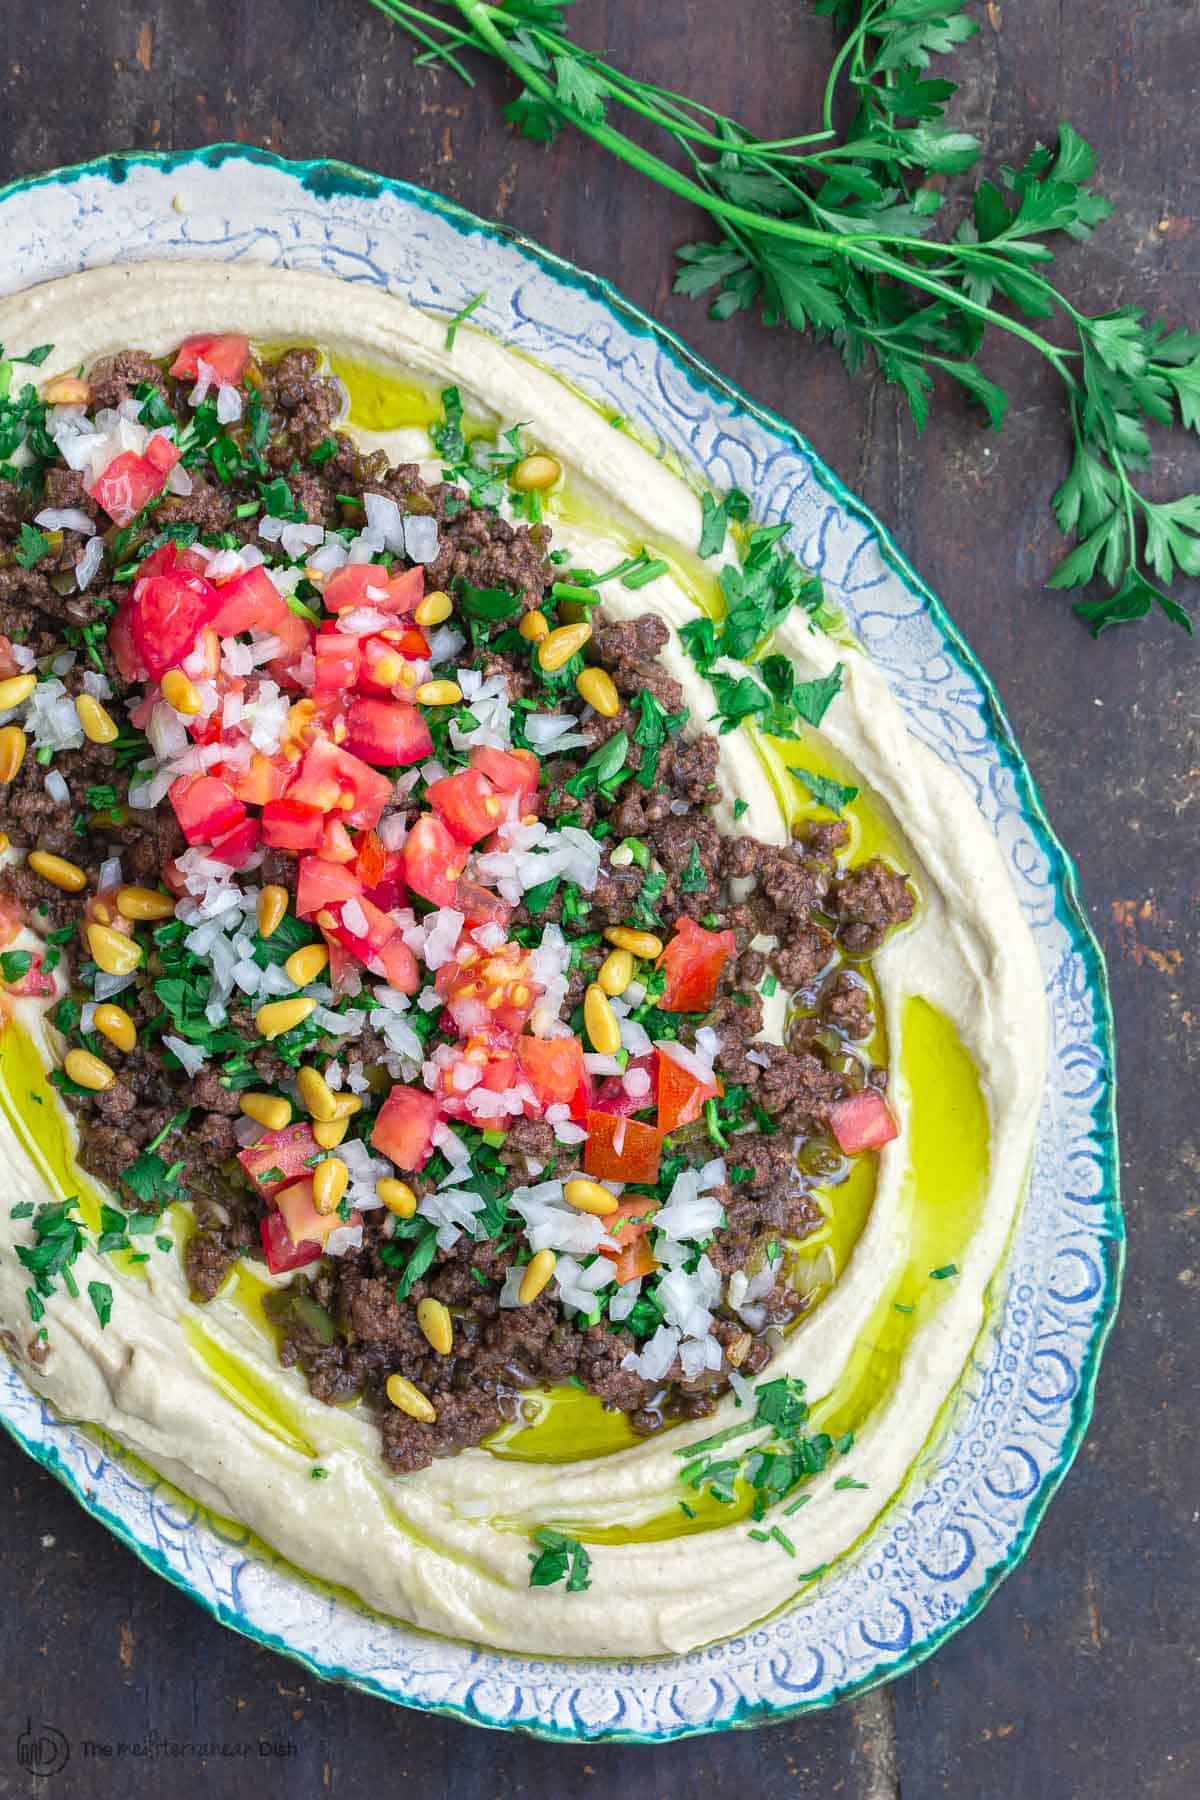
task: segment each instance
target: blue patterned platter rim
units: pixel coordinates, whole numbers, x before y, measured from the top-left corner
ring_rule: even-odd
[[[719,489],[735,484],[755,495],[758,518],[790,521],[794,550],[821,575],[889,680],[914,734],[960,771],[1001,844],[1039,950],[1052,1017],[1048,1080],[1027,1201],[997,1285],[996,1328],[977,1344],[940,1439],[856,1556],[838,1567],[804,1605],[736,1638],[683,1656],[635,1662],[534,1660],[425,1636],[311,1582],[234,1524],[214,1518],[112,1446],[51,1414],[8,1364],[0,1375],[0,1416],[11,1435],[138,1555],[224,1623],[330,1677],[408,1706],[557,1740],[661,1741],[818,1710],[909,1670],[976,1613],[1019,1558],[1079,1446],[1090,1415],[1100,1355],[1117,1307],[1125,1246],[1118,1190],[1111,1013],[1102,958],[1079,903],[1073,865],[1053,834],[995,691],[937,598],[908,565],[885,530],[785,421],[757,405],[602,280],[422,189],[329,161],[291,163],[245,146],[215,146],[189,153],[116,155],[0,188],[1,289],[7,292],[96,265],[161,257],[269,262],[397,289],[420,306],[450,316],[482,289],[486,296],[473,321],[617,410]]]

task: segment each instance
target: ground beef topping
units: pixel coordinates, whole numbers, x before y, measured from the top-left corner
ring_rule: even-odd
[[[855,863],[847,824],[812,806],[782,847],[733,830],[718,787],[719,735],[750,715],[780,734],[833,699],[839,672],[800,690],[784,658],[766,656],[737,684],[715,664],[747,653],[812,586],[769,533],[750,535],[736,608],[681,635],[715,697],[712,717],[691,716],[654,606],[613,621],[595,601],[636,591],[666,569],[643,550],[607,572],[577,568],[553,543],[542,497],[562,471],[514,431],[470,442],[453,388],[432,431],[442,478],[362,452],[342,429],[346,394],[315,350],[294,347],[272,361],[230,335],[188,339],[167,365],[131,347],[42,394],[32,381],[2,405],[10,457],[0,481],[0,763],[7,844],[0,862],[0,968],[6,1001],[47,1008],[60,1064],[51,1078],[78,1121],[81,1163],[113,1190],[110,1244],[175,1254],[162,1214],[175,1201],[191,1212],[183,1262],[193,1294],[210,1301],[241,1257],[292,1278],[271,1299],[282,1361],[332,1404],[360,1394],[378,1412],[387,1467],[411,1471],[523,1420],[532,1391],[576,1382],[643,1432],[711,1411],[731,1381],[757,1372],[815,1290],[792,1278],[851,1164],[893,1136],[869,958],[914,909],[906,876],[878,860]],[[68,1212],[41,1209],[40,1241],[77,1230]],[[31,1310],[53,1286],[49,1257],[33,1276]]]

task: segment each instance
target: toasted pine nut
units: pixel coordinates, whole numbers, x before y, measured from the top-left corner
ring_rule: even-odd
[[[31,671],[0,680],[0,712],[7,711],[21,704],[31,696],[37,685],[37,675]]]
[[[282,1131],[291,1121],[292,1111],[289,1101],[284,1097],[258,1091],[248,1091],[239,1096],[239,1105],[241,1113],[271,1131]]]
[[[419,685],[414,691],[413,697],[416,702],[423,705],[439,706],[457,704],[462,700],[462,690],[456,682],[444,679],[427,681]]]
[[[69,1051],[64,1059],[64,1071],[70,1079],[79,1085],[93,1091],[102,1092],[113,1086],[116,1080],[115,1074],[109,1065],[89,1051],[77,1048]]]
[[[311,1116],[319,1121],[329,1122],[338,1117],[337,1096],[317,1069],[311,1065],[305,1065],[297,1072],[297,1085],[302,1102]]]
[[[618,1204],[616,1197],[598,1182],[586,1177],[577,1177],[565,1182],[563,1193],[567,1202],[578,1210],[600,1217],[607,1216],[617,1210]]]
[[[620,949],[628,950],[634,957],[645,960],[656,959],[663,954],[663,943],[654,933],[623,927],[610,927],[605,930],[604,935],[607,941]]]
[[[89,383],[81,377],[63,374],[49,379],[42,389],[42,398],[47,405],[81,405],[86,406],[90,403],[91,393]]]
[[[337,1147],[345,1138],[349,1125],[349,1117],[341,1117],[328,1121],[315,1121],[311,1127],[314,1139],[321,1148],[331,1150]]]
[[[445,621],[451,615],[453,604],[450,595],[441,590],[435,590],[424,597],[415,610],[414,615],[415,623],[420,626],[435,626]]]
[[[324,1217],[336,1211],[346,1191],[349,1180],[349,1167],[341,1158],[331,1156],[318,1163],[313,1174],[313,1202],[316,1211]]]
[[[588,621],[557,627],[540,643],[537,652],[537,661],[544,672],[553,672],[563,667],[592,637],[593,627]]]
[[[87,877],[83,869],[61,857],[44,851],[33,851],[28,858],[28,866],[38,875],[60,889],[70,892],[81,892],[87,885]]]
[[[117,723],[97,698],[87,693],[80,693],[75,700],[75,708],[82,729],[88,741],[98,744],[112,743],[120,733]]]
[[[340,1091],[335,1094],[335,1118],[349,1118],[361,1110],[362,1104],[361,1096],[355,1093],[346,1091]]]
[[[4,831],[0,831],[0,855],[7,851],[10,846],[11,841],[8,833]]]
[[[134,921],[147,921],[168,919],[174,916],[175,904],[173,897],[155,890],[139,886],[123,885],[118,891],[116,897],[116,908],[121,917]]]
[[[126,1053],[134,1049],[137,1039],[136,1027],[130,1014],[121,1007],[112,1003],[102,1003],[96,1007],[94,1015],[94,1027],[118,1049]]]
[[[432,1297],[425,1297],[417,1305],[417,1319],[418,1325],[424,1336],[436,1353],[442,1356],[450,1355],[453,1345],[453,1325],[450,1313],[443,1303]]]
[[[609,997],[616,997],[624,992],[633,979],[634,965],[632,954],[626,949],[614,949],[606,956],[596,976],[596,983]]]
[[[550,488],[561,477],[562,469],[556,458],[544,453],[537,453],[524,458],[517,465],[509,477],[510,485],[522,492],[540,491]]]
[[[287,913],[289,898],[287,889],[280,884],[268,884],[260,890],[257,903],[257,923],[259,934],[263,939],[269,938],[278,927]]]
[[[173,668],[165,671],[160,683],[163,700],[177,712],[186,716],[193,716],[201,711],[203,704],[202,696],[193,682],[181,669]]]
[[[614,1056],[621,1047],[620,1025],[606,992],[598,983],[591,983],[586,990],[584,1000],[584,1022],[588,1037],[595,1052],[600,1055]]]
[[[143,952],[136,940],[104,924],[94,922],[87,925],[85,935],[90,954],[100,969],[106,973],[117,976],[131,974],[142,964]]]
[[[316,1002],[308,997],[298,997],[290,999],[270,1002],[258,1008],[255,1015],[256,1028],[264,1038],[273,1039],[294,1028],[306,1020],[315,1008]]]
[[[620,699],[617,688],[608,672],[598,667],[588,667],[581,671],[575,684],[580,697],[600,715],[607,718],[616,717],[620,710]]]
[[[528,1305],[542,1292],[554,1274],[557,1258],[552,1250],[544,1249],[535,1253],[526,1267],[518,1289],[518,1300],[523,1305]]]
[[[14,780],[22,765],[27,750],[27,740],[25,732],[19,725],[10,724],[0,728],[0,785],[7,785]]]
[[[433,1423],[437,1416],[436,1409],[428,1398],[406,1378],[398,1374],[391,1374],[385,1383],[387,1398],[396,1408],[422,1423]]]
[[[417,1206],[417,1197],[408,1184],[396,1178],[385,1177],[376,1182],[376,1193],[386,1208],[397,1216],[403,1218],[413,1217]]]
[[[534,609],[525,613],[518,626],[519,634],[529,642],[540,642],[550,635],[550,626],[545,614],[539,609]]]
[[[284,968],[287,975],[298,987],[303,987],[316,980],[329,964],[329,951],[325,943],[313,943],[297,949],[285,961]]]

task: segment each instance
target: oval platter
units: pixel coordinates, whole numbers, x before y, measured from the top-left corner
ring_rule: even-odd
[[[795,1607],[745,1635],[683,1656],[636,1662],[536,1660],[431,1638],[313,1583],[236,1525],[213,1517],[118,1449],[52,1414],[6,1362],[0,1368],[0,1417],[11,1436],[139,1556],[225,1624],[329,1677],[407,1706],[558,1740],[663,1741],[817,1710],[908,1670],[975,1614],[1018,1560],[1078,1448],[1090,1414],[1099,1358],[1119,1300],[1124,1238],[1118,1197],[1111,1014],[1102,958],[1079,905],[1073,865],[1052,833],[995,691],[942,607],[872,516],[787,423],[755,404],[603,281],[424,190],[331,162],[290,163],[244,146],[215,146],[191,153],[115,155],[0,189],[1,292],[108,263],[167,258],[265,262],[393,289],[432,313],[451,316],[483,289],[472,323],[541,361],[630,422],[717,490],[736,485],[753,495],[758,520],[790,522],[792,548],[821,578],[892,685],[914,734],[959,771],[1000,843],[1038,947],[1051,1016],[1048,1078],[1027,1200],[997,1284],[993,1327],[978,1341],[941,1431],[866,1541]]]

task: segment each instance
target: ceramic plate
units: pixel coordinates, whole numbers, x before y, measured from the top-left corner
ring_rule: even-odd
[[[754,404],[603,282],[422,190],[329,162],[295,164],[233,145],[171,156],[124,155],[31,179],[0,191],[3,292],[99,265],[153,258],[252,260],[394,289],[431,312],[450,315],[484,289],[474,322],[615,408],[721,490],[735,484],[753,495],[758,519],[790,522],[792,547],[821,576],[892,685],[914,734],[958,770],[999,841],[1037,944],[1052,1017],[1048,1078],[1027,1202],[997,1286],[996,1328],[977,1345],[940,1439],[862,1547],[796,1608],[739,1637],[684,1656],[636,1662],[533,1660],[424,1636],[310,1582],[229,1521],[217,1520],[118,1451],[51,1414],[7,1364],[0,1375],[0,1414],[11,1435],[143,1559],[225,1623],[329,1676],[406,1705],[552,1738],[662,1741],[817,1709],[908,1670],[974,1614],[1019,1558],[1078,1447],[1090,1413],[1099,1356],[1117,1304],[1123,1252],[1113,1105],[1111,1020],[1102,961],[1078,903],[1072,865],[1053,835],[993,688],[942,608],[878,524],[790,425]]]

